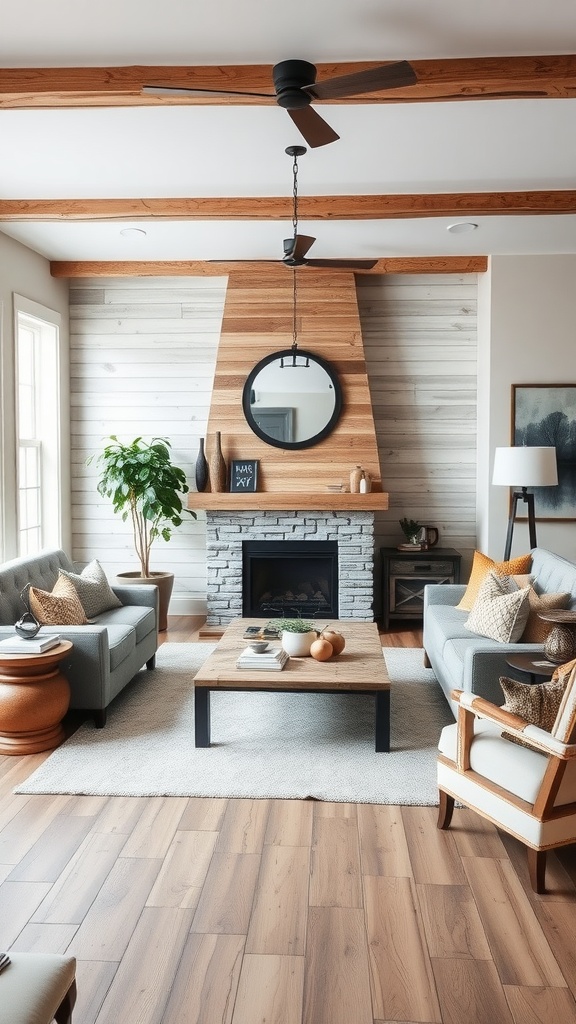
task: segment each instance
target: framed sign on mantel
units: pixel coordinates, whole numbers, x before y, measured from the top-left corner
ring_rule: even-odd
[[[257,491],[257,484],[259,460],[232,460],[230,471],[230,492],[235,493],[252,493]]]
[[[512,445],[517,446],[548,446],[556,448],[558,486],[534,488],[535,514],[538,520],[571,521],[576,520],[576,384],[512,384]]]

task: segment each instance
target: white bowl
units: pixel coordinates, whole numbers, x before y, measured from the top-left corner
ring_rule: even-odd
[[[259,654],[264,653],[268,650],[269,646],[268,641],[250,641],[249,646],[253,652]]]

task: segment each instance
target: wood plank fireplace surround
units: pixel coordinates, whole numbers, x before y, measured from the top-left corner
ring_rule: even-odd
[[[189,495],[190,508],[207,510],[207,625],[223,625],[243,614],[243,541],[299,542],[300,553],[306,542],[327,542],[337,542],[337,614],[329,617],[372,620],[374,546],[373,541],[374,509],[388,509],[388,495],[383,492],[375,429],[365,362],[354,276],[351,272],[298,270],[297,330],[299,347],[315,353],[331,363],[339,377],[343,394],[343,411],[333,433],[311,448],[287,451],[266,444],[251,431],[242,412],[242,385],[257,362],[274,351],[289,348],[292,342],[292,273],[283,266],[263,269],[261,278],[240,270],[229,277],[208,425],[208,458],[215,431],[221,431],[225,460],[244,458],[260,460],[257,494],[194,492]],[[372,491],[367,494],[331,493],[326,486],[343,480],[348,485],[350,470],[360,464],[372,478]],[[326,617],[320,609],[312,617]]]

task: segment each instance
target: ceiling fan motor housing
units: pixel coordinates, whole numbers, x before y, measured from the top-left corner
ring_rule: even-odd
[[[279,106],[288,109],[298,109],[308,106],[311,102],[311,96],[302,90],[307,86],[313,85],[316,79],[316,67],[307,61],[297,60],[286,60],[275,65],[273,69],[273,80]]]

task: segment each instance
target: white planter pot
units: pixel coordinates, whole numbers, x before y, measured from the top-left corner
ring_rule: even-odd
[[[298,633],[287,631],[282,631],[281,645],[288,655],[292,657],[310,656],[310,648],[317,635],[315,631],[312,630],[305,633]]]

